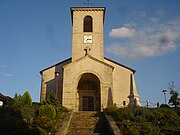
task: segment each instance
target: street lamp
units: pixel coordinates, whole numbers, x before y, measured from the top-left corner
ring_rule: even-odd
[[[165,103],[166,105],[166,93],[168,91],[164,89],[162,92],[164,93],[164,97]]]

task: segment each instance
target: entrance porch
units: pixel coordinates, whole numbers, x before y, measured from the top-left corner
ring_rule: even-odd
[[[79,81],[77,89],[79,100],[79,111],[99,111],[101,110],[100,103],[100,82],[97,76],[93,74],[89,73],[84,73],[81,77]]]

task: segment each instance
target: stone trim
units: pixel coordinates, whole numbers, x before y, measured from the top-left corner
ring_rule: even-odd
[[[55,135],[65,135],[69,132],[68,131],[70,124],[71,118],[72,120],[73,111],[68,112],[68,115],[65,117],[68,117],[64,119],[66,120],[63,120],[62,126],[59,128]]]
[[[111,116],[106,115],[104,111],[104,115],[107,122],[108,126],[111,131],[112,135],[123,135],[123,134],[120,130],[116,124],[116,123]]]
[[[70,7],[71,11],[105,11],[106,8],[104,7],[71,7],[71,9]]]

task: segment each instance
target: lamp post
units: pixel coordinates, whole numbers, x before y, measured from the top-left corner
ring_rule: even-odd
[[[146,105],[148,109],[149,107],[150,101],[148,100],[146,100],[146,104],[148,105]]]
[[[56,97],[58,100],[58,94],[59,88],[58,90],[59,86],[59,72],[55,72],[56,82]]]
[[[166,105],[166,93],[168,91],[164,89],[162,92],[164,93],[164,97],[165,103]]]

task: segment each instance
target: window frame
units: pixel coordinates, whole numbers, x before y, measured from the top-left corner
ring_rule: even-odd
[[[83,22],[83,32],[93,32],[93,18],[90,16],[88,15],[84,17]]]

